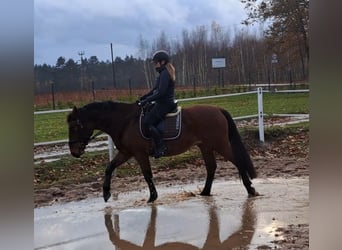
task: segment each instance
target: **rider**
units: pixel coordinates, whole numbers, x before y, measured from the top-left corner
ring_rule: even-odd
[[[154,87],[151,91],[144,95],[139,99],[139,105],[143,106],[147,103],[155,101],[155,105],[153,107],[149,112],[145,114],[143,121],[144,128],[146,128],[149,133],[149,136],[153,139],[155,146],[154,157],[159,158],[165,155],[167,151],[167,147],[164,141],[163,141],[161,133],[156,127],[160,121],[164,118],[166,114],[173,110],[176,106],[174,99],[175,77],[175,70],[173,66],[170,62],[170,56],[166,51],[162,50],[157,50],[153,55],[152,61],[153,61],[155,69],[159,74],[157,78],[156,83]]]

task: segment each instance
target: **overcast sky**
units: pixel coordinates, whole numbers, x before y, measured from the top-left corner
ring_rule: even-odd
[[[196,26],[204,25],[210,30],[211,23],[215,21],[225,29],[242,29],[240,23],[247,16],[239,0],[128,0],[34,0],[34,63],[55,65],[58,57],[63,56],[67,61],[70,57],[76,61],[80,59],[78,52],[84,51],[87,58],[96,55],[100,61],[111,60],[110,43],[114,46],[114,57],[119,56],[123,58],[127,55],[137,56],[139,34],[150,43],[158,37],[163,30],[169,38],[181,39],[182,30],[192,31]]]

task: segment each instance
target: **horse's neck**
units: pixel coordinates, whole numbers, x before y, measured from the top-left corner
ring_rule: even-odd
[[[123,105],[118,105],[115,109],[109,110],[103,110],[96,115],[96,116],[92,119],[96,121],[95,124],[95,129],[100,130],[108,134],[114,139],[119,138],[122,132],[125,128],[128,122],[133,119],[133,118],[138,111],[138,109],[133,105],[125,104],[121,104]]]

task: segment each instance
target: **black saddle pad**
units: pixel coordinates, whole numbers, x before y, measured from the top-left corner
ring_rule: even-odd
[[[173,140],[178,138],[181,132],[181,107],[178,107],[176,112],[172,113],[168,113],[164,119],[157,125],[157,129],[160,130],[164,140]],[[143,138],[147,139],[151,139],[143,132],[142,125],[143,111],[140,116],[139,126],[140,128],[140,132]]]

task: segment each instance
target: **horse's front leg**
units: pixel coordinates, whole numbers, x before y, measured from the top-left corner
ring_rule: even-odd
[[[111,179],[113,171],[119,166],[128,160],[131,156],[123,153],[119,151],[112,161],[110,162],[105,171],[105,176],[103,186],[103,197],[105,201],[106,203],[111,196],[110,191]]]
[[[150,197],[148,201],[148,203],[155,201],[158,197],[157,191],[153,182],[153,177],[150,162],[147,154],[144,154],[140,155],[136,155],[135,157],[139,164],[141,168],[144,178],[148,185],[150,193]]]

